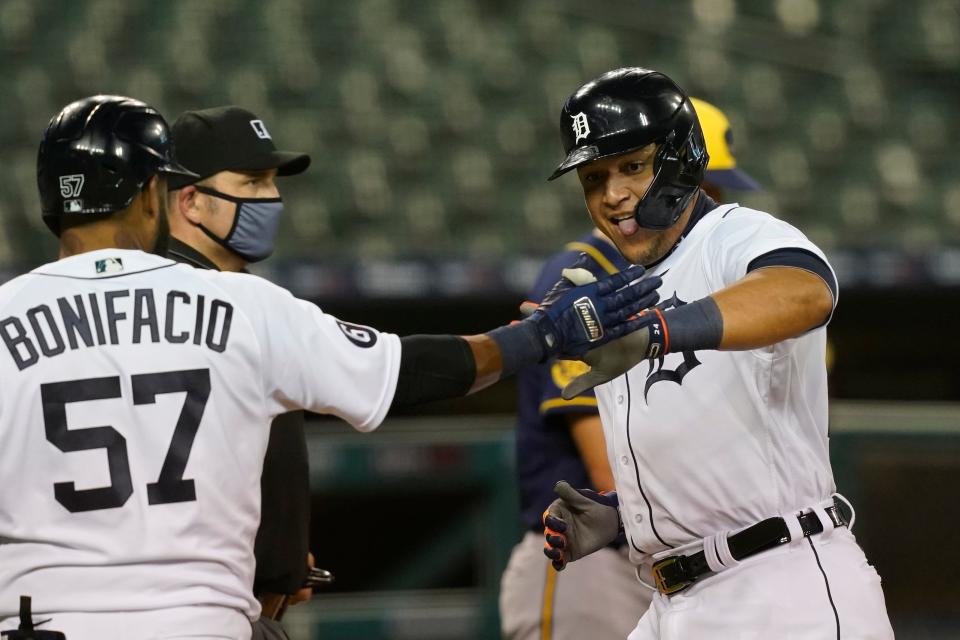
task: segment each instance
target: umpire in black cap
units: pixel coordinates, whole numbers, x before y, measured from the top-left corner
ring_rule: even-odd
[[[284,205],[274,178],[302,173],[311,163],[306,153],[278,151],[266,124],[254,114],[234,105],[184,112],[173,124],[172,133],[177,161],[192,170],[198,177],[176,176],[168,181],[168,206],[171,234],[168,256],[196,267],[241,272],[249,263],[262,260],[271,254]],[[271,618],[282,612],[285,604],[309,598],[309,590],[302,589],[312,559],[308,551],[310,504],[309,479],[303,413],[299,411],[278,416],[273,422],[261,480],[262,500],[261,523],[255,542],[256,572],[253,590],[265,608],[260,621],[254,625],[253,640],[288,637]]]
[[[172,257],[181,254],[205,267],[216,267],[222,270],[239,271],[249,263],[263,260],[271,254],[283,206],[274,178],[302,173],[310,165],[310,157],[304,153],[278,151],[264,122],[253,113],[234,105],[183,113],[173,124],[172,135],[178,160],[190,167],[200,178],[178,177],[168,183],[171,194],[170,220],[172,235],[194,251],[178,247]],[[206,260],[198,260],[197,252]]]

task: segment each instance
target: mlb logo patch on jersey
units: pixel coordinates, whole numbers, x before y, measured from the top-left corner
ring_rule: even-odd
[[[63,205],[63,209],[64,213],[78,213],[82,212],[83,208],[83,203],[82,199],[69,199],[64,201]]]
[[[123,271],[123,264],[121,258],[108,258],[95,261],[96,274],[103,274],[118,273]]]

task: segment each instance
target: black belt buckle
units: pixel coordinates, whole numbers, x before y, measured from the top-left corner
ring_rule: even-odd
[[[682,591],[694,583],[694,579],[689,579],[684,556],[669,556],[654,563],[652,569],[658,591],[666,596]]]

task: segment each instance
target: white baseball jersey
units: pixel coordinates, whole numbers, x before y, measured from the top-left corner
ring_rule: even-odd
[[[253,543],[260,512],[260,475],[272,417],[299,408],[339,416],[361,431],[376,429],[392,402],[401,358],[399,337],[339,321],[271,283],[252,275],[200,270],[143,252],[110,249],[90,252],[45,265],[0,287],[0,467],[0,619],[15,614],[20,594],[32,595],[35,613],[151,610],[200,605],[231,608],[256,618],[260,607],[251,594],[254,570]]]
[[[663,359],[644,362],[596,390],[607,445],[633,561],[639,563],[653,553],[695,541],[706,536],[751,525],[762,519],[819,503],[835,490],[828,454],[825,328],[821,328],[766,348],[747,351],[701,351],[669,354]],[[798,248],[827,259],[799,230],[765,213],[733,204],[718,206],[700,219],[666,259],[647,273],[662,276],[661,309],[698,300],[743,278],[752,259],[780,248]]]

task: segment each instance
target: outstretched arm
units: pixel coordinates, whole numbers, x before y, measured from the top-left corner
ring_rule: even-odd
[[[746,350],[764,347],[798,336],[823,324],[830,318],[834,300],[833,287],[819,274],[806,269],[786,266],[770,266],[754,270],[733,284],[693,303],[664,311],[653,309],[643,314],[648,326],[587,354],[583,359],[591,366],[591,370],[570,382],[563,390],[563,397],[569,399],[622,374],[645,359],[659,357],[666,353],[707,349]],[[833,280],[824,263],[823,273]]]
[[[723,321],[723,334],[718,348],[725,350],[745,350],[763,347],[798,336],[823,324],[830,316],[833,306],[833,294],[827,284],[820,276],[802,269],[787,267],[768,267],[753,271],[732,285],[711,295],[719,308]]]
[[[408,406],[434,400],[456,397],[480,390],[526,366],[532,365],[551,357],[578,357],[587,351],[633,331],[643,323],[635,317],[639,311],[656,303],[660,278],[640,279],[644,268],[637,266],[599,281],[578,286],[566,279],[560,282],[530,317],[481,335],[465,336],[408,336],[401,339],[402,351],[398,381],[392,407]]]
[[[495,341],[489,336],[485,334],[464,337],[470,347],[474,360],[476,370],[473,383],[467,393],[473,393],[489,386],[499,380],[503,366],[503,361],[500,349]]]

